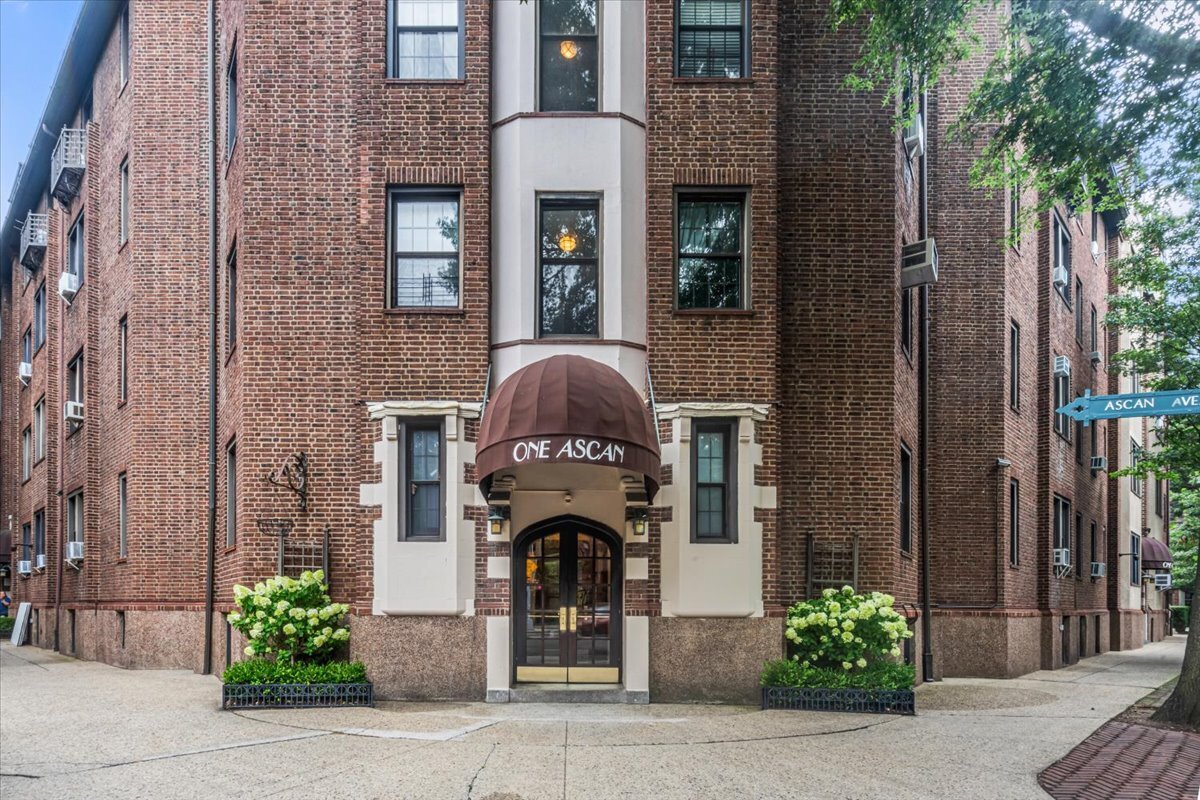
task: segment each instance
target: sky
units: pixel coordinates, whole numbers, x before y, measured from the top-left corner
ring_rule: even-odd
[[[7,213],[9,196],[19,163],[27,157],[28,149],[41,118],[50,89],[83,0],[0,0],[0,219]]]

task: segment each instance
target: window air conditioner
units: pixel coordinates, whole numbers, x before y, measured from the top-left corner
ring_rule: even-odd
[[[1099,242],[1093,240],[1091,243],[1091,253],[1093,257],[1098,259],[1100,255],[1100,249]]]
[[[1068,282],[1068,273],[1065,266],[1060,265],[1053,268],[1053,283],[1056,288],[1062,288],[1066,286]]]
[[[67,541],[67,561],[79,561],[84,559],[84,541]]]
[[[17,570],[19,574],[29,575],[32,572],[31,567],[31,562],[28,560],[19,560],[17,563]]]
[[[84,403],[72,401],[67,401],[64,406],[64,419],[68,421],[82,422],[84,419]]]
[[[43,552],[42,554],[37,554],[36,557],[35,565],[38,570],[46,568],[46,556]]]
[[[1106,564],[1102,562],[1091,562],[1091,567],[1090,576],[1093,578],[1102,578],[1106,576]]]
[[[916,113],[912,122],[905,126],[903,133],[903,144],[910,160],[925,155],[926,141],[926,134],[924,121],[922,113]]]
[[[1095,365],[1099,365],[1102,361],[1102,355],[1101,351],[1095,350],[1090,352],[1090,358],[1091,362]]]
[[[1070,377],[1071,373],[1071,367],[1070,360],[1068,356],[1059,355],[1054,357],[1054,375],[1057,377]]]
[[[32,375],[32,363],[23,361],[19,363],[18,373],[20,381],[23,385],[27,385],[31,379]]]
[[[80,281],[78,276],[73,273],[65,270],[60,276],[59,287],[59,294],[66,303],[70,305],[80,289]]]
[[[929,284],[936,283],[938,275],[938,258],[935,240],[932,236],[904,246],[902,250],[901,261],[901,289],[907,289]]]
[[[1090,467],[1092,471],[1107,471],[1107,458],[1103,456],[1092,456]]]
[[[1154,582],[1155,588],[1161,591],[1165,591],[1172,588],[1172,574],[1168,572],[1169,573],[1157,573],[1154,577]]]
[[[1053,566],[1058,567],[1070,567],[1070,550],[1065,548],[1055,548],[1053,551]]]

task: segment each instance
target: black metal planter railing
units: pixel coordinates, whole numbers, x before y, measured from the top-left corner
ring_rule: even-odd
[[[862,713],[877,713],[915,715],[915,696],[913,690],[877,690],[846,688],[834,689],[826,688],[770,687],[762,687],[762,709],[828,711]]]
[[[269,684],[257,685],[223,684],[222,709],[259,708],[300,708],[374,705],[373,686],[370,682],[342,684]]]

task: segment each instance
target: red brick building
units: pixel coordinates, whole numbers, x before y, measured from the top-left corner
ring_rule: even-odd
[[[323,564],[335,599],[353,606],[351,647],[384,697],[523,699],[542,683],[606,683],[625,700],[752,700],[762,660],[782,654],[785,607],[829,583],[892,592],[918,629],[909,657],[947,675],[1018,674],[1108,648],[1108,588],[1077,569],[1105,544],[1074,544],[1074,571],[1053,570],[1055,502],[1069,499],[1071,536],[1105,521],[1107,481],[1077,460],[1078,431],[1054,432],[1054,357],[1069,357],[1077,386],[1100,387],[1104,370],[1074,333],[1081,308],[1104,310],[1104,260],[1070,247],[1070,283],[1056,287],[1050,221],[1011,250],[1003,244],[1010,203],[967,188],[968,154],[941,141],[966,89],[951,81],[921,104],[929,129],[894,130],[895,109],[841,87],[858,45],[852,34],[828,31],[825,2],[543,0],[539,3],[378,0],[263,5],[232,0],[161,3],[86,2],[41,126],[17,183],[3,230],[1,515],[13,533],[16,600],[31,602],[34,644],[124,666],[219,669],[242,649],[219,615],[231,609],[232,585]],[[1009,336],[1019,326],[1018,404],[1011,401]],[[942,275],[927,289],[919,278],[935,237]],[[1074,243],[1089,237],[1088,217],[1062,213]]]

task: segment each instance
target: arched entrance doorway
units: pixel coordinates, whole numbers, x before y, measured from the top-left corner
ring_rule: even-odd
[[[515,680],[521,682],[594,683],[619,683],[622,645],[621,540],[607,528],[576,517],[563,517],[536,524],[521,534],[515,543],[513,585]]]

